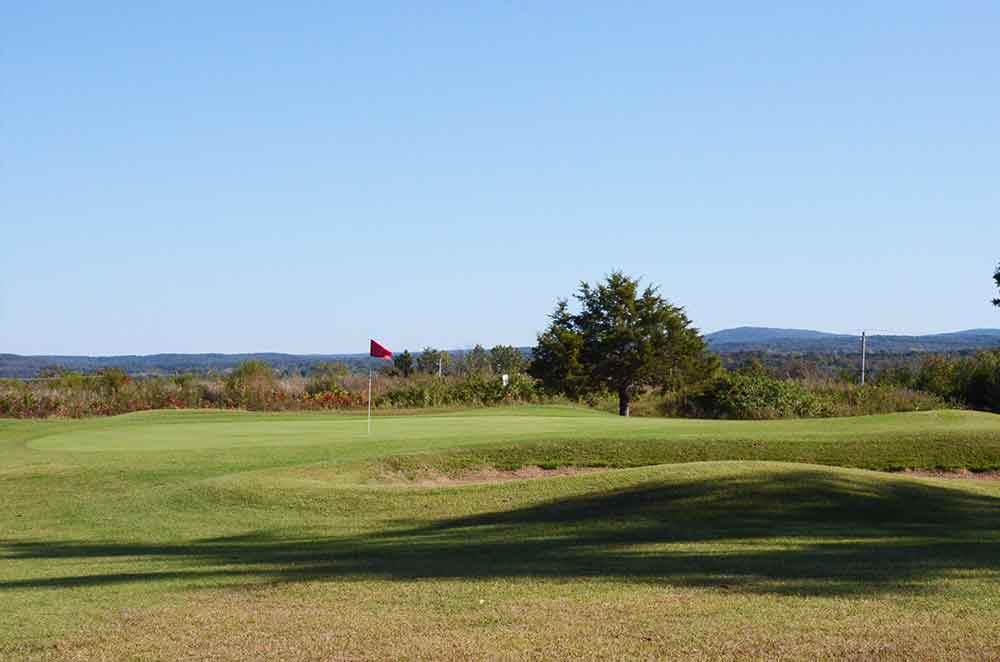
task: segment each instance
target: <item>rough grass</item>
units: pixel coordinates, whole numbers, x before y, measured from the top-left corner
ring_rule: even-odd
[[[372,439],[356,429],[364,420],[316,416],[162,413],[83,422],[0,423],[0,658],[13,660],[476,659],[995,659],[1000,656],[1000,633],[995,626],[1000,594],[1000,482],[920,478],[813,464],[745,461],[754,450],[847,466],[997,466],[1000,417],[954,412],[815,422],[732,423],[687,421],[633,422],[565,409],[378,420]],[[597,454],[608,466],[645,466],[497,484],[417,487],[369,485],[370,472],[386,464],[456,471],[486,464],[588,463]],[[673,447],[717,453],[711,462],[667,464],[699,457]]]

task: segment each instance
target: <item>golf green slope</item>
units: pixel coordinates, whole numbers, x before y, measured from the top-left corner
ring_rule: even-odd
[[[239,412],[153,412],[73,423],[14,423],[11,430],[26,434],[25,449],[46,452],[114,452],[118,453],[247,450],[247,461],[262,452],[271,459],[279,449],[294,457],[315,457],[339,462],[444,451],[448,462],[513,464],[550,462],[619,467],[701,460],[752,459],[807,462],[878,469],[951,467],[981,470],[1000,468],[1000,417],[976,412],[942,411],[835,419],[764,421],[717,421],[639,418],[627,419],[582,409],[539,407],[483,410],[442,415],[377,417],[370,435],[363,417],[298,414],[255,414]]]
[[[361,417],[210,412],[158,412],[87,421],[0,421],[0,660],[323,659],[744,659],[994,659],[1000,656],[1000,481],[921,478],[863,470],[942,467],[984,470],[1000,467],[1000,417],[961,411],[813,421],[731,422],[621,419],[584,410],[540,407],[377,419],[370,437]],[[513,481],[501,471],[525,466],[559,467],[565,475]]]

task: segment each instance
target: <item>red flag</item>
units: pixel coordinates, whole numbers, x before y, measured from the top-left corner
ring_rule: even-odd
[[[392,360],[393,356],[391,351],[375,341],[371,339],[370,344],[370,356],[387,360]]]

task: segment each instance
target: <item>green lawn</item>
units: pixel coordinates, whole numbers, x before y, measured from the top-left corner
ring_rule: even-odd
[[[865,469],[966,468],[982,471],[1000,468],[1000,416],[951,411],[843,419],[761,422],[622,419],[582,409],[541,407],[376,418],[373,435],[366,435],[364,418],[338,415],[159,412],[83,421],[0,421],[0,658],[13,660],[300,659],[743,659],[1000,659],[1000,481],[915,478]],[[576,475],[478,484],[463,483],[487,465],[507,470],[522,466],[606,468]]]

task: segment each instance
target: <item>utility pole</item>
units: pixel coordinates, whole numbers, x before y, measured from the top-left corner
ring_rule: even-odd
[[[861,336],[862,347],[861,368],[861,385],[864,386],[866,379],[866,331],[863,330]]]

